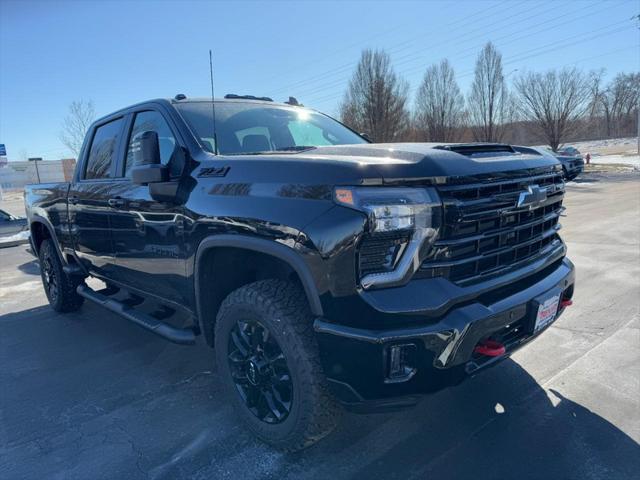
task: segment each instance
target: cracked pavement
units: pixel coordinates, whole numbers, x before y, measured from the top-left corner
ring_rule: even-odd
[[[399,413],[363,416],[346,415],[337,431],[315,446],[298,454],[282,454],[254,440],[236,421],[217,381],[212,352],[204,346],[187,347],[170,344],[93,305],[85,305],[79,312],[60,316],[48,307],[39,281],[37,264],[23,246],[0,250],[0,477],[7,479],[86,479],[363,478],[473,478],[477,479],[530,478],[621,479],[637,478],[640,463],[640,174],[591,175],[569,184],[562,233],[578,271],[574,305],[536,341],[496,367],[452,389],[428,397],[416,408]]]

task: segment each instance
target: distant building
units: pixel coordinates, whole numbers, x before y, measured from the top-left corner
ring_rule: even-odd
[[[26,184],[33,183],[38,183],[62,182],[71,180],[76,163],[76,159],[63,159],[59,160],[25,161],[13,161],[0,164],[0,185],[4,191],[23,189]]]

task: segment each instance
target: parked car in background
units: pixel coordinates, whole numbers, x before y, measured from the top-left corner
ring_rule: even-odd
[[[28,223],[26,218],[16,217],[3,210],[0,210],[0,248],[4,247],[13,246],[29,242],[29,236]]]
[[[559,149],[557,153],[560,153],[565,155],[574,156],[581,156],[581,153],[577,148],[569,146],[567,146],[560,149]]]
[[[522,153],[526,153],[530,154],[541,153],[554,156],[562,165],[563,174],[565,181],[569,181],[573,180],[584,171],[584,160],[582,154],[574,147],[564,147],[555,152],[547,148],[532,147],[514,146],[513,148]]]
[[[560,149],[556,152],[554,154],[558,160],[562,163],[564,175],[566,180],[569,181],[574,179],[584,171],[584,159],[581,153],[576,147],[567,146]]]

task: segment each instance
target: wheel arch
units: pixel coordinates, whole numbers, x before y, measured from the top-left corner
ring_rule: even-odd
[[[35,255],[38,256],[41,244],[46,239],[51,239],[53,242],[57,253],[63,264],[66,264],[53,227],[47,220],[39,216],[35,216],[30,222],[29,226],[30,232],[30,241]]]
[[[274,272],[266,278],[285,278],[293,276],[303,289],[313,316],[322,316],[323,312],[318,291],[310,270],[300,254],[288,246],[269,240],[241,235],[222,234],[210,236],[202,240],[197,249],[194,268],[194,282],[196,310],[199,328],[209,345],[213,345],[213,331],[214,321],[205,321],[216,316],[221,303],[230,292],[243,285],[261,278],[253,278],[247,281],[242,272],[254,271],[249,267],[252,261],[258,261],[262,269],[268,268]],[[204,295],[206,286],[212,281],[210,274],[217,264],[217,260],[222,257],[221,253],[237,255],[246,255],[245,269],[238,272],[234,267],[232,279],[222,280],[222,289],[209,295]]]

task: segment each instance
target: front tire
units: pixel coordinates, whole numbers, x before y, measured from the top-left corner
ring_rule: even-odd
[[[77,286],[82,282],[82,279],[76,279],[66,274],[63,269],[61,260],[51,239],[44,239],[40,247],[39,258],[41,276],[45,293],[50,304],[53,309],[58,312],[69,312],[77,310],[82,304],[84,300],[76,291]]]
[[[333,430],[340,415],[340,410],[326,385],[312,328],[312,318],[304,295],[300,288],[289,282],[277,280],[265,280],[246,285],[233,292],[225,299],[218,313],[215,329],[215,348],[218,370],[236,412],[250,431],[266,443],[286,451],[297,451],[315,443]]]

